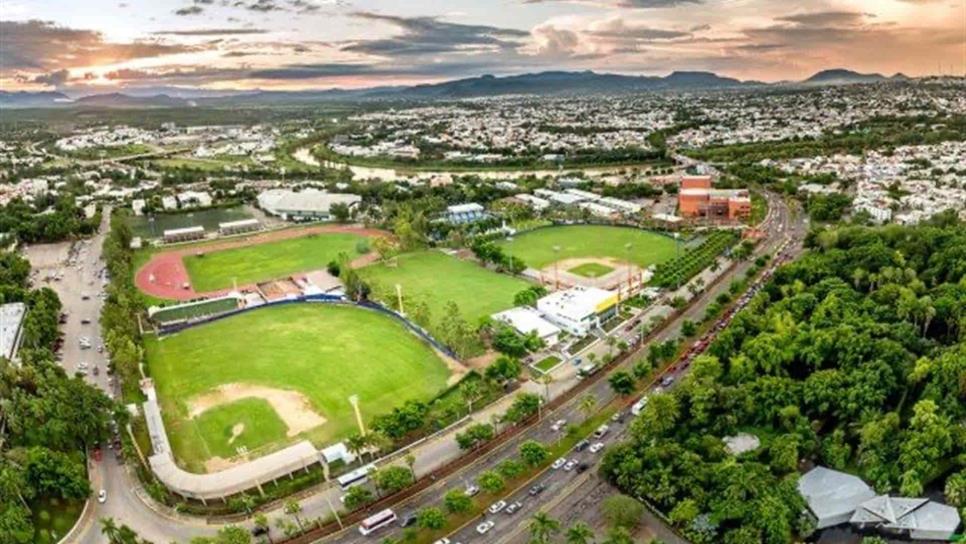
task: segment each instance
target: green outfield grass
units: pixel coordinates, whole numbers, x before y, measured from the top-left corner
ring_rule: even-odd
[[[531,268],[541,269],[559,260],[574,258],[608,257],[622,261],[629,261],[639,266],[644,267],[663,262],[675,256],[675,243],[673,239],[660,234],[644,230],[631,228],[591,225],[575,225],[543,228],[521,234],[510,241],[499,242],[505,251],[521,259]],[[631,244],[630,250],[625,249],[627,243]],[[555,245],[560,251],[554,251]]]
[[[430,320],[435,324],[442,318],[447,303],[454,300],[464,318],[474,329],[481,318],[512,307],[514,295],[532,285],[527,281],[491,271],[472,263],[449,256],[437,251],[422,251],[402,255],[395,259],[395,264],[376,264],[358,270],[363,278],[375,286],[377,294],[382,291],[391,292],[396,284],[400,285],[406,300],[426,302],[430,310]],[[396,300],[384,301],[395,308]]]
[[[150,337],[145,340],[149,372],[155,380],[171,445],[177,459],[189,470],[202,471],[206,459],[235,451],[235,444],[228,445],[232,426],[242,422],[246,428],[239,438],[248,449],[266,453],[287,444],[285,421],[267,405],[255,405],[241,399],[207,410],[194,419],[188,417],[188,401],[223,384],[239,383],[299,392],[307,397],[313,410],[328,421],[300,435],[320,445],[345,437],[356,429],[348,396],[358,394],[364,415],[368,420],[410,399],[430,399],[444,389],[451,371],[430,347],[406,330],[401,323],[385,315],[354,307],[304,303],[261,309],[196,327],[162,339]]]
[[[213,252],[198,256],[193,255],[183,258],[194,290],[202,292],[231,287],[234,279],[240,285],[284,277],[291,274],[324,268],[343,251],[352,258],[359,256],[355,245],[365,237],[347,233],[326,233]]]
[[[613,271],[614,268],[598,263],[584,263],[568,270],[570,273],[589,278],[597,278],[605,275]]]

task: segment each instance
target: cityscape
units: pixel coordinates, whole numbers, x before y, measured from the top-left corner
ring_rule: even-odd
[[[13,0],[0,4],[0,542],[15,544],[483,544],[877,544],[966,542],[966,1],[807,0],[793,6],[773,0],[526,0],[393,3],[379,0],[93,0],[89,3]]]

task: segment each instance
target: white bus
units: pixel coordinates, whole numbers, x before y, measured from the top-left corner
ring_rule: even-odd
[[[337,481],[342,490],[346,490],[356,485],[364,484],[368,479],[368,475],[376,469],[375,465],[369,464],[352,471],[339,477]]]
[[[393,523],[397,520],[396,514],[390,509],[387,509],[367,518],[360,523],[359,531],[364,537],[384,527]]]

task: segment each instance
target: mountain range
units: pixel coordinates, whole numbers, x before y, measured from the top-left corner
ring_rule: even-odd
[[[803,81],[769,84],[757,81],[744,81],[701,71],[676,71],[667,76],[634,76],[586,71],[579,72],[549,71],[501,77],[486,75],[437,83],[408,86],[389,86],[358,89],[330,89],[326,90],[230,92],[220,96],[207,96],[193,89],[164,88],[162,93],[147,95],[143,92],[94,94],[73,99],[60,91],[31,92],[14,92],[0,91],[0,107],[20,108],[41,107],[102,107],[125,108],[219,106],[293,104],[340,100],[418,100],[451,99],[519,94],[548,96],[555,95],[608,94],[638,92],[761,87],[783,85],[835,85],[909,79],[900,73],[890,78],[879,74],[865,74],[843,69],[833,69],[820,72]]]

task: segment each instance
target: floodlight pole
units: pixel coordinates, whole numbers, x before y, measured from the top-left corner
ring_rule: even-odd
[[[326,501],[340,528],[342,531],[344,528],[341,518],[331,501],[331,499],[328,494],[325,494]]]
[[[554,280],[555,284],[554,286],[555,290],[559,290],[559,278],[558,267],[560,247],[559,245],[554,245],[552,248],[555,254],[554,267]]]
[[[403,308],[402,287],[400,283],[395,284],[397,296],[397,300],[399,312],[401,315],[405,316],[404,307]]]
[[[348,399],[353,408],[361,435],[365,436],[367,433],[363,420],[359,406],[359,399],[358,395],[351,395]]]

